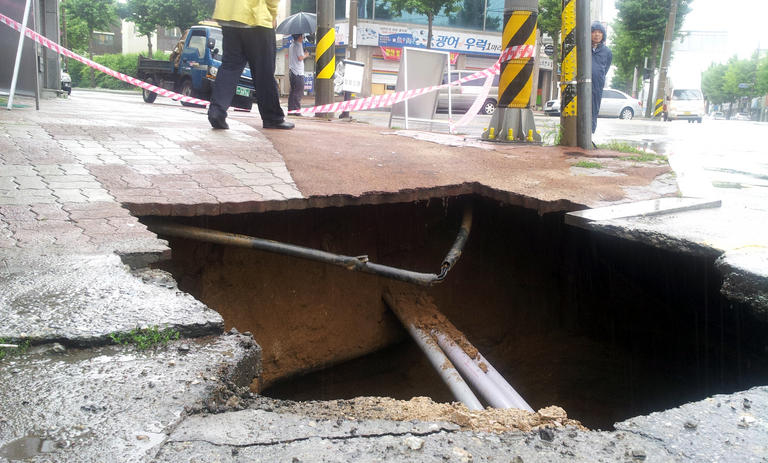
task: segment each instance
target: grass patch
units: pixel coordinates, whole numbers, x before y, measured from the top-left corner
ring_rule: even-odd
[[[154,347],[167,345],[170,341],[179,339],[180,333],[176,330],[169,328],[161,331],[157,326],[148,328],[136,328],[127,333],[114,333],[110,334],[110,338],[116,343],[122,345],[135,345],[138,350],[145,350]]]
[[[580,161],[574,164],[573,163],[573,167],[589,168],[594,168],[598,169],[604,167],[600,163],[592,161]]]
[[[629,161],[640,162],[668,162],[667,156],[661,155],[640,149],[628,143],[614,140],[608,143],[598,145],[599,148],[624,153],[632,154],[634,156],[621,156],[620,159]]]
[[[668,162],[668,158],[664,155],[660,155],[650,152],[643,152],[643,154],[639,154],[634,156],[624,156],[619,159],[638,162]]]
[[[0,344],[14,344],[19,347],[0,347],[0,361],[1,361],[8,356],[15,355],[21,355],[27,352],[30,346],[29,340],[24,340],[20,342],[12,343],[0,337]]]

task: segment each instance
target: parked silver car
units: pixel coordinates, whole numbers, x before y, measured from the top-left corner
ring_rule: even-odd
[[[614,89],[604,89],[600,110],[598,116],[601,117],[616,117],[627,120],[631,119],[637,114],[642,114],[642,103],[638,100],[621,91]],[[544,112],[548,115],[553,116],[560,115],[560,100],[556,99],[547,101],[544,106]]]
[[[466,112],[474,102],[481,91],[486,78],[480,78],[457,85],[451,87],[451,107],[453,112]],[[486,98],[478,113],[489,115],[494,114],[497,104],[499,75],[496,75]],[[437,112],[448,112],[448,89],[439,90]],[[456,70],[451,72],[451,82],[468,76],[477,72],[472,70]],[[446,73],[443,76],[443,84],[448,82]]]

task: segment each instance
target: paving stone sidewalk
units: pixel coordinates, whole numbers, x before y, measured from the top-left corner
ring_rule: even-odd
[[[122,255],[161,253],[167,251],[165,242],[156,238],[135,217],[143,215],[189,215],[241,213],[260,202],[302,198],[280,155],[259,131],[231,116],[231,131],[211,131],[201,108],[186,109],[173,102],[149,105],[142,102],[128,103],[106,94],[96,100],[76,95],[68,99],[44,100],[39,111],[29,107],[0,112],[0,249],[43,247],[62,250],[74,247],[80,252],[116,252]]]

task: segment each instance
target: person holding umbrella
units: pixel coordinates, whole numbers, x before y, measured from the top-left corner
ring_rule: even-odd
[[[208,119],[213,129],[229,129],[226,119],[227,111],[232,101],[238,81],[246,64],[250,66],[258,108],[262,119],[263,127],[269,129],[293,129],[294,124],[285,120],[285,115],[280,105],[277,83],[274,77],[276,40],[274,27],[276,23],[277,9],[280,0],[216,0],[213,18],[222,26],[223,42],[223,53],[222,64],[217,74],[208,111]]]
[[[288,111],[301,109],[301,99],[303,94],[304,84],[304,61],[310,54],[303,49],[303,34],[293,34],[291,43],[288,54],[289,60],[289,70],[290,92],[288,102]]]

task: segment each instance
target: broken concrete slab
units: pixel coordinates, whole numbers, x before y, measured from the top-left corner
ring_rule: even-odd
[[[755,461],[768,452],[768,438],[764,431],[768,414],[768,388],[761,387],[730,395],[720,395],[673,409],[617,423],[615,432],[585,431],[574,428],[543,428],[528,432],[509,432],[498,434],[461,430],[454,423],[371,420],[318,419],[296,413],[280,413],[279,403],[274,409],[262,400],[260,408],[215,415],[189,417],[172,434],[157,455],[157,462],[196,461],[243,462],[262,461],[313,461],[336,462],[361,461],[381,462],[388,461],[427,462],[452,461],[497,462],[501,456],[507,461],[591,462],[598,461]],[[324,403],[312,403],[317,407]]]
[[[116,255],[43,255],[19,254],[11,258],[4,257],[0,261],[0,284],[3,288],[0,298],[0,337],[9,340],[26,340],[34,344],[57,341],[70,346],[88,346],[110,343],[109,333],[127,332],[138,327],[150,327],[173,328],[186,338],[218,333],[223,330],[223,322],[220,315],[177,288],[174,279],[163,271],[145,269],[131,272]]]
[[[239,408],[238,395],[260,371],[261,351],[250,336],[233,334],[223,336],[177,341],[153,350],[139,351],[132,346],[112,346],[81,350],[50,349],[45,346],[33,348],[28,352],[7,357],[0,364],[0,376],[3,380],[0,398],[0,463],[28,457],[35,461],[78,462],[123,461],[148,461],[173,430],[189,413]]]
[[[667,197],[656,199],[626,203],[572,212],[565,214],[565,223],[577,226],[583,226],[591,222],[641,216],[642,217],[707,208],[721,207],[721,201],[698,198],[687,198]]]

